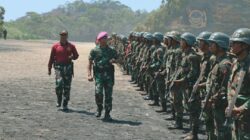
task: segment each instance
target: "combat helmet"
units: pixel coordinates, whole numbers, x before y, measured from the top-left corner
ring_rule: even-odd
[[[196,39],[198,40],[202,40],[206,42],[206,43],[210,43],[209,42],[208,40],[212,33],[212,32],[205,31],[203,32],[202,32],[198,35]]]
[[[186,32],[181,35],[181,39],[185,40],[186,42],[189,46],[193,46],[195,44],[196,40],[195,34],[194,36],[192,33]]]
[[[160,42],[164,41],[163,40],[163,34],[159,32],[155,32],[153,35],[154,38]]]
[[[208,42],[214,42],[221,48],[228,50],[229,48],[229,36],[227,34],[219,32],[214,32],[216,33],[212,33],[208,40],[210,41]]]
[[[180,42],[181,37],[181,33],[177,31],[171,31],[168,35],[168,37],[170,37],[176,41]]]
[[[117,36],[117,33],[113,32],[111,36],[113,37]]]
[[[242,42],[248,45],[250,45],[250,29],[246,28],[242,28],[238,29],[235,31],[230,39],[230,41]]]
[[[152,34],[150,33],[148,33],[145,35],[145,39],[150,40],[148,41],[153,41],[154,38]]]

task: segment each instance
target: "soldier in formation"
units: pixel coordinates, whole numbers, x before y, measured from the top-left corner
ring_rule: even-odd
[[[125,73],[131,75],[131,84],[136,84],[142,96],[143,94],[145,100],[150,100],[153,102],[148,105],[155,106],[161,106],[161,109],[155,111],[161,113],[170,111],[171,118],[176,123],[169,128],[176,129],[183,129],[183,115],[185,111],[189,115],[190,129],[190,133],[183,139],[188,140],[197,140],[200,127],[204,124],[206,127],[206,132],[209,140],[229,140],[233,139],[242,140],[250,140],[250,119],[249,106],[250,92],[248,87],[249,83],[250,61],[249,53],[250,49],[250,29],[242,28],[235,31],[231,37],[225,33],[217,32],[212,33],[207,31],[202,32],[196,37],[191,33],[186,32],[182,33],[175,31],[166,32],[165,35],[159,32],[152,33],[146,32],[130,32],[127,40],[121,35],[113,34],[110,42],[118,53],[120,66]]]

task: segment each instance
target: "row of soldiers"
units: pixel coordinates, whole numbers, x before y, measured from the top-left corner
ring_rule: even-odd
[[[187,140],[193,140],[198,139],[198,134],[201,123],[201,118],[204,118],[208,140],[229,140],[233,139],[244,140],[250,140],[250,89],[248,86],[250,82],[250,29],[242,28],[235,31],[231,37],[224,33],[218,32],[213,33],[205,31],[196,36],[189,32],[181,33],[177,31],[167,32],[164,36],[161,32],[156,32],[152,34],[147,32],[130,32],[128,39],[124,36],[119,36],[114,33],[110,39],[110,45],[114,47],[117,51],[119,56],[119,64],[126,74],[130,74],[132,83],[136,84],[140,87],[139,91],[146,91],[141,95],[145,95],[144,100],[153,100],[151,106],[162,106],[157,112],[167,112],[167,106],[170,102],[170,108],[172,117],[175,121],[175,125],[171,128],[179,129],[183,129],[183,114],[185,110],[189,114],[190,122],[190,133],[184,138]]]

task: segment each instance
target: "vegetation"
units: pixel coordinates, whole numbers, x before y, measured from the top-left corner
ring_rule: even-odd
[[[137,23],[142,21],[146,18],[147,13],[143,11],[134,11],[130,8],[122,4],[118,1],[110,0],[97,0],[90,3],[86,3],[81,0],[77,0],[77,1],[60,6],[50,12],[42,14],[39,14],[35,12],[28,12],[24,17],[20,18],[15,21],[8,22],[6,26],[8,30],[8,34],[9,38],[20,39],[58,39],[58,34],[61,30],[65,29],[69,31],[70,37],[71,40],[80,41],[93,41],[98,32],[105,30],[109,32],[126,33],[130,31],[135,27]]]
[[[187,31],[192,32],[197,34],[205,30],[208,30],[213,32],[218,31],[228,33],[232,33],[236,28],[246,27],[250,28],[249,24],[250,20],[249,14],[250,0],[219,0],[221,1],[215,0],[162,0],[162,3],[159,9],[149,14],[146,21],[139,23],[135,28],[135,30],[140,31],[145,31],[154,32],[159,31],[164,32],[172,30],[177,30],[182,32]]]

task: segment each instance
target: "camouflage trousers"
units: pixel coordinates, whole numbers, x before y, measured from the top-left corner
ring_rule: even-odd
[[[56,78],[55,76],[56,82],[56,89],[55,87],[57,98],[57,102],[60,106],[62,102],[63,99],[63,106],[67,106],[70,99],[70,93],[71,85],[73,70],[73,65],[71,64],[66,65],[60,64],[55,64],[54,66],[55,72]]]
[[[193,135],[197,135],[198,133],[200,121],[199,118],[201,110],[201,101],[197,99],[195,100],[190,103],[189,104],[190,120],[190,124],[191,130]]]
[[[216,139],[215,135],[214,131],[215,132],[214,120],[214,116],[211,108],[207,109],[206,109],[202,115],[203,115],[205,121],[203,122],[205,122],[207,137],[208,135],[208,140],[214,140]]]
[[[240,120],[237,120],[236,126],[237,134],[236,133],[237,140],[250,140],[250,121],[249,117],[250,115],[250,111],[246,111],[243,113],[242,114],[238,119]]]
[[[225,116],[225,107],[224,107],[221,105],[215,105],[212,110],[213,112],[214,118],[215,130],[215,134],[217,138],[217,140],[228,140],[232,139],[232,133],[231,135],[232,130],[229,130],[231,129],[225,126],[224,125],[226,119]],[[221,102],[223,102],[222,100]]]
[[[105,72],[101,73],[96,74],[95,79],[95,99],[98,111],[102,111],[103,107],[103,97],[105,94],[105,96],[104,103],[105,101],[104,107],[106,112],[109,113],[112,109],[112,95],[113,91],[114,79],[112,75]],[[103,93],[104,90],[104,94]]]
[[[159,95],[161,103],[162,106],[166,105],[165,89],[166,88],[165,81],[164,77],[159,77],[161,78],[158,78],[156,83],[157,85],[157,91]]]
[[[183,114],[184,110],[183,104],[182,100],[183,102],[183,92],[182,92],[183,90],[179,87],[174,86],[171,90],[170,92],[170,96],[172,105],[173,106],[176,113],[176,117],[177,119],[181,119],[183,118]]]

